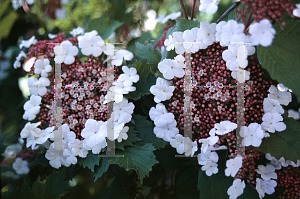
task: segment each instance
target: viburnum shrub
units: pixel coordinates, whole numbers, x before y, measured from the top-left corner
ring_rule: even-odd
[[[170,145],[182,158],[196,162],[199,172],[197,186],[201,198],[207,199],[230,198],[299,198],[300,135],[299,110],[289,109],[289,104],[300,100],[299,80],[300,70],[298,66],[300,62],[299,53],[300,37],[299,4],[295,5],[289,1],[238,1],[224,14],[228,14],[228,21],[222,21],[224,15],[215,23],[193,20],[195,1],[193,5],[191,20],[189,20],[182,1],[179,0],[185,19],[179,19],[173,27],[165,26],[155,45],[136,42],[134,54],[128,50],[119,48],[113,44],[106,42],[96,30],[85,31],[81,28],[73,29],[71,38],[58,33],[53,39],[37,41],[34,37],[19,44],[29,48],[26,54],[22,51],[13,66],[19,68],[21,58],[34,59],[28,78],[28,85],[31,96],[24,106],[23,119],[29,120],[20,133],[20,145],[25,138],[27,152],[34,159],[38,154],[31,151],[39,150],[53,168],[71,167],[77,164],[89,168],[97,180],[110,166],[117,163],[124,171],[135,170],[141,185],[144,178],[148,179],[158,162],[164,165],[173,164],[163,151]],[[28,163],[31,159],[19,156],[12,165],[17,174],[25,174],[29,172]],[[200,0],[199,11],[212,14],[217,11],[219,1]],[[134,192],[133,198],[139,196],[140,192]],[[120,28],[127,33],[127,25]],[[181,189],[175,187],[171,187],[166,190]],[[178,199],[186,195],[177,194]],[[113,155],[108,153],[112,149]]]

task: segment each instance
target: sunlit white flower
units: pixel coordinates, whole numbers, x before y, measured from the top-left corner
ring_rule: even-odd
[[[50,138],[52,131],[53,133],[54,127],[54,126],[50,127],[49,127],[43,130],[39,133],[38,133],[35,131],[32,132],[33,137],[34,136],[36,144],[44,144],[48,139],[49,138]]]
[[[154,121],[155,126],[160,127],[164,127],[168,125],[166,124],[173,122],[174,118],[174,115],[172,113],[168,113],[165,107],[162,103],[159,103],[155,106],[157,107],[151,107],[150,112],[149,110],[149,115],[151,120]]]
[[[238,46],[233,45],[229,45],[227,50],[223,51],[222,56],[222,57],[226,62],[226,66],[229,70],[234,71],[235,71],[240,67],[244,68],[247,67],[248,63],[247,58],[247,52],[243,53],[242,56],[244,56],[243,63],[243,65],[239,64],[238,61],[238,49],[237,51]],[[246,49],[244,50],[246,51]]]
[[[28,162],[26,160],[22,160],[22,158],[18,157],[17,157],[12,165],[13,169],[15,170],[17,174],[21,175],[26,174],[28,174],[30,170],[29,171]]]
[[[85,128],[82,130],[81,135],[86,140],[86,144],[90,147],[95,147],[96,145],[101,143],[106,138],[107,134],[107,125],[105,122],[101,121],[97,121],[93,119],[88,119],[85,124]]]
[[[261,126],[257,123],[252,123],[247,127],[245,126],[241,127],[240,134],[243,138],[244,136],[243,142],[244,146],[249,146],[251,145],[256,147],[260,146],[261,143],[263,138],[264,138],[264,132],[261,128]]]
[[[67,40],[68,41],[64,41],[58,46],[56,46],[54,47],[55,59],[54,58],[55,63],[61,63],[70,64],[74,63],[75,59],[75,57],[78,53],[78,49],[75,45],[74,47],[71,42]]]
[[[276,112],[282,114],[284,113],[284,110],[280,104],[278,100],[269,98],[265,98],[263,102],[263,106],[265,114],[267,112],[275,113],[273,112]]]
[[[208,149],[209,147],[214,145],[215,144],[219,141],[219,137],[214,135],[215,136],[211,136],[207,138],[202,139],[198,139],[200,140],[197,142],[202,143],[201,148],[201,152],[205,153]]]
[[[228,133],[232,131],[237,128],[237,124],[234,123],[229,121],[221,121],[220,123],[216,123],[215,126],[216,131],[214,132],[218,135],[223,135]]]
[[[184,155],[188,156],[193,155],[194,147],[195,144],[193,144],[189,137],[184,137],[180,134],[177,134],[174,138],[170,140],[170,145],[174,148],[176,148],[176,151],[180,154],[187,153]]]
[[[218,9],[218,5],[217,5],[219,1],[220,0],[200,0],[199,11],[202,12],[210,14],[214,14]]]
[[[27,56],[25,52],[23,51],[22,50],[16,58],[16,60],[13,65],[16,70],[17,68],[21,67],[21,61],[20,63],[21,58],[27,58]]]
[[[112,65],[119,66],[121,66],[123,62],[123,59],[129,61],[133,59],[133,55],[130,51],[122,49],[117,51],[116,52],[116,53],[114,57],[114,60],[112,61]]]
[[[184,41],[183,44],[185,51],[185,52],[190,53],[195,53],[200,50],[200,45],[202,45],[204,44],[199,41],[195,41],[199,38],[197,38],[197,33],[199,29],[199,28],[195,27],[197,28],[193,28],[190,30],[186,30],[183,32],[183,36],[182,36]],[[206,47],[202,47],[201,50],[202,48],[204,49]]]
[[[207,176],[211,176],[212,174],[216,174],[218,172],[217,163],[219,158],[216,152],[212,152],[208,151],[202,154],[201,152],[200,156],[198,153],[198,163],[203,165],[201,169],[202,169],[203,172],[204,170]]]
[[[227,191],[228,196],[229,194],[229,199],[234,199],[238,198],[238,196],[242,195],[243,192],[246,185],[245,186],[245,182],[240,179],[235,179],[233,182],[232,187],[231,185]]]
[[[52,69],[52,67],[51,67],[49,59],[45,58],[47,59],[37,59],[34,65],[34,73],[38,75],[41,75],[43,77],[47,77],[48,75],[47,73],[51,71]]]
[[[267,47],[271,45],[276,31],[272,26],[272,25],[268,19],[264,19],[260,21],[250,25],[249,28],[249,33],[251,34],[250,38],[251,42],[255,45],[261,45],[265,47]]]
[[[31,99],[25,103],[23,107],[25,111],[23,115],[23,119],[30,121],[34,119],[35,119],[36,115],[38,114],[40,110],[40,106],[39,105],[41,102],[41,98],[42,97],[33,95],[29,98]]]
[[[207,160],[206,164],[203,166],[201,167],[203,168],[201,168],[203,172],[204,170],[207,176],[212,176],[210,175],[218,173],[218,164],[210,160]]]
[[[262,121],[261,127],[269,132],[274,133],[276,129],[276,131],[284,131],[286,129],[286,125],[281,121],[283,121],[283,117],[278,113],[276,112],[274,113],[265,113],[262,118],[263,123]]]
[[[185,62],[185,58],[181,55],[178,55],[174,58],[175,60],[182,68],[186,68],[186,66],[184,62]]]
[[[66,156],[66,163],[69,165],[73,164],[74,166],[77,162],[77,158],[75,156],[75,149],[65,148],[63,151],[63,156]]]
[[[116,80],[118,81],[114,82],[114,87],[111,87],[110,90],[116,92],[114,93],[123,94],[128,94],[128,93],[136,90],[136,87],[132,86],[125,86],[123,82],[124,81]]]
[[[175,60],[167,59],[162,60],[164,61],[159,62],[158,67],[159,71],[162,73],[164,78],[169,80],[175,78],[173,77],[178,77],[180,78],[184,76],[184,70],[180,64]]]
[[[74,139],[76,140],[74,142],[69,144],[71,149],[74,149],[75,153],[75,156],[80,156],[78,157],[85,158],[87,156],[88,152],[88,150],[86,150],[83,146],[83,141],[78,139]]]
[[[139,82],[139,74],[138,76],[136,68],[133,67],[129,68],[126,66],[122,66],[122,71],[123,69],[124,74],[121,74],[118,79],[118,80],[123,82],[124,86],[131,86],[132,84],[137,82],[138,80]]]
[[[244,70],[240,68],[236,69],[238,70],[233,70],[231,73],[232,78],[236,79],[238,82],[243,83],[248,80],[250,79],[250,72],[246,70]]]
[[[123,101],[119,103],[115,103],[114,110],[114,120],[118,122],[119,123],[126,123],[130,121],[132,117],[132,115],[134,108],[134,104],[132,102],[128,103],[128,100],[125,98],[123,98]]]
[[[106,122],[106,123],[105,127],[106,125],[107,131],[104,127],[104,131],[107,132],[106,135],[108,139],[112,141],[116,140],[119,136],[120,133],[124,127],[125,123],[121,123],[113,122],[115,121],[111,118],[109,118]]]
[[[50,160],[49,163],[52,167],[57,169],[61,167],[61,165],[68,166],[70,165],[66,163],[66,158],[62,155],[63,151],[61,150],[55,150],[54,145],[54,143],[52,143],[49,148],[46,152],[47,153],[45,155],[46,159]]]
[[[158,77],[156,81],[156,85],[154,85],[150,87],[150,91],[154,96],[154,101],[157,103],[161,103],[159,102],[164,101],[170,99],[172,97],[175,87],[170,85],[170,82],[166,80],[159,77]]]
[[[208,22],[200,22],[200,28],[198,30],[197,35],[198,41],[202,41],[203,43],[204,44],[208,46],[212,45],[216,40],[215,38],[216,28],[216,23],[209,24]]]
[[[80,35],[84,34],[85,31],[84,30],[82,27],[78,27],[76,28],[75,28],[69,33],[74,37],[78,36],[76,35]]]
[[[30,94],[35,95],[43,96],[44,95],[48,92],[47,91],[46,87],[50,85],[50,83],[49,79],[45,77],[41,77],[38,79],[37,79],[33,77],[29,77],[28,80],[28,85]]]
[[[177,12],[175,12],[170,14],[165,17],[163,15],[159,15],[156,20],[157,22],[161,22],[162,24],[166,23],[169,19],[174,20],[181,16],[181,11]]]
[[[62,144],[64,147],[65,148],[67,147],[69,143],[73,143],[75,140],[76,136],[74,132],[69,130],[71,129],[69,127],[67,124],[64,124],[61,126],[50,135],[50,139],[56,143]],[[56,146],[56,145],[57,144],[53,145]],[[57,150],[59,149],[54,149]]]
[[[33,123],[27,122],[26,124],[20,133],[20,137],[22,138],[26,138],[30,136],[31,135],[31,131],[34,131],[39,128],[37,128],[41,123],[42,122]]]
[[[291,93],[286,90],[281,91],[273,85],[271,85],[270,89],[269,87],[269,92],[268,97],[270,97],[272,99],[277,99],[281,105],[287,105],[292,101],[292,97]]]
[[[37,39],[36,41],[35,36],[33,36],[28,40],[22,40],[20,45],[19,46],[20,50],[22,47],[28,48],[32,45],[37,43]]]
[[[277,175],[275,171],[275,167],[271,165],[264,166],[262,165],[258,165],[258,169],[255,169],[255,171],[259,174],[261,174],[261,177],[265,180],[269,180],[273,178],[273,179],[277,179]]]
[[[78,40],[79,48],[81,48],[81,50],[82,54],[87,56],[92,55],[95,57],[97,57],[101,55],[102,53],[102,48],[104,45],[104,41],[98,34],[97,36],[98,32],[95,30],[92,31],[87,33],[86,33],[82,36],[77,36]]]
[[[220,21],[216,26],[216,35],[215,33],[216,41],[219,42],[220,42],[221,38],[221,35],[223,26],[224,26],[228,23],[224,21]]]
[[[121,142],[123,140],[127,140],[128,138],[128,134],[127,133],[129,129],[129,127],[128,126],[124,126],[124,127],[120,133],[117,139],[118,142]]]
[[[240,42],[245,42],[246,40],[246,36],[244,33],[244,24],[238,23],[234,20],[230,20],[222,27],[221,34],[220,45],[223,46],[227,46],[231,43]]]
[[[242,166],[242,162],[243,158],[240,156],[236,156],[235,158],[227,160],[226,162],[226,166],[227,168],[225,170],[225,174],[226,176],[230,176],[235,177],[235,176],[239,170]]]
[[[54,34],[48,33],[48,36],[50,39],[54,39],[57,35],[58,34]]]
[[[161,138],[166,141],[168,142],[178,134],[179,134],[179,130],[180,129],[176,128],[177,123],[176,120],[174,120],[170,123],[167,123],[167,125],[163,127],[159,127],[155,126],[153,131],[156,136],[156,137]]]
[[[297,7],[293,10],[293,15],[297,17],[300,17],[300,3],[294,5]]]

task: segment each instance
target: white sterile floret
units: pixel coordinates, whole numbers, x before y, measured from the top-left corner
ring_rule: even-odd
[[[88,119],[85,124],[85,128],[82,131],[81,135],[84,139],[85,138],[87,146],[91,147],[92,148],[96,147],[96,145],[98,145],[105,140],[105,139],[107,135],[107,123],[106,123],[102,121],[97,121],[93,119]]]
[[[202,171],[206,171],[205,172],[207,176],[212,176],[210,175],[218,173],[218,167],[217,169],[218,164],[217,164],[219,157],[216,152],[210,152],[208,151],[204,153],[203,156],[202,156],[198,154],[198,162],[199,164],[202,163]]]
[[[170,80],[174,78],[174,77],[178,77],[180,78],[184,76],[184,70],[180,64],[175,60],[167,59],[162,60],[164,61],[159,62],[158,67],[159,71],[162,73],[164,78]]]
[[[261,45],[265,47],[267,47],[271,45],[276,31],[272,26],[272,25],[268,19],[264,19],[259,22],[254,23],[249,26],[249,33],[251,34],[250,38],[251,42],[255,45]]]
[[[278,160],[283,167],[286,167],[292,164],[290,163],[293,161],[287,160],[286,161],[284,157],[282,157]]]
[[[209,24],[208,22],[200,22],[200,28],[198,29],[197,36],[197,41],[202,41],[203,43],[204,44],[208,46],[212,45],[216,40],[215,36],[216,30],[216,23]]]
[[[75,140],[76,136],[74,132],[69,130],[71,129],[69,127],[67,124],[64,124],[61,126],[50,135],[50,139],[56,143],[62,144],[65,147],[67,147],[69,143],[73,143]],[[56,144],[55,145],[56,147]]]
[[[242,157],[238,155],[238,156],[235,157],[235,158],[227,160],[226,162],[226,166],[227,168],[225,170],[225,174],[226,176],[230,176],[235,177],[235,176],[239,170],[242,166],[242,162],[243,158]]]
[[[37,59],[34,65],[34,73],[38,75],[41,75],[43,77],[47,77],[48,75],[47,73],[51,71],[52,69],[52,67],[51,67],[49,59]]]
[[[261,180],[261,187],[264,192],[270,195],[274,193],[275,191],[275,187],[277,186],[277,182],[274,180]]]
[[[299,120],[300,117],[299,112],[292,109],[289,109],[288,112],[288,117],[294,118],[295,120]]]
[[[264,138],[264,132],[261,128],[261,125],[257,123],[252,123],[247,127],[245,126],[241,127],[240,134],[244,138],[242,142],[244,146],[249,146],[251,145],[256,147],[260,146],[261,143],[263,138]]]
[[[218,5],[217,5],[219,1],[220,0],[200,0],[199,11],[202,12],[209,14],[214,14],[218,9]]]
[[[23,107],[25,111],[23,115],[23,119],[30,121],[32,121],[36,116],[39,112],[40,111],[40,107],[39,105],[41,102],[41,98],[42,97],[33,95],[29,98],[31,99],[25,103]]]
[[[259,198],[261,199],[265,196],[265,192],[262,188],[262,179],[258,178],[256,178],[256,189],[259,195]]]
[[[121,142],[123,140],[127,140],[128,136],[127,131],[128,133],[129,127],[128,126],[124,126],[124,127],[121,131],[117,139],[118,142]]]
[[[30,136],[32,131],[36,131],[35,130],[39,128],[37,128],[41,123],[42,122],[34,123],[27,122],[25,126],[20,133],[20,137],[22,138],[26,138]]]
[[[195,150],[195,143],[193,143],[189,137],[184,137],[180,134],[177,134],[174,139],[171,139],[170,141],[170,145],[174,148],[176,148],[177,153],[181,154],[185,153],[185,156],[192,156],[194,154]]]
[[[133,59],[133,55],[130,51],[122,49],[117,51],[116,52],[116,53],[114,57],[114,60],[112,61],[112,65],[119,66],[121,66],[123,62],[123,59],[129,61]]]
[[[221,35],[223,26],[227,24],[228,23],[224,21],[220,21],[216,26],[216,31],[215,35],[217,43],[218,41],[219,43],[221,39]]]
[[[155,126],[153,131],[156,136],[156,137],[161,138],[166,141],[168,142],[178,134],[179,134],[179,129],[175,127],[177,123],[175,119],[170,123],[163,127],[159,127]]]
[[[59,46],[55,46],[54,49],[55,57],[54,59],[55,63],[61,63],[70,64],[74,63],[75,59],[75,57],[78,53],[78,49],[75,45],[74,47],[70,41],[63,41]]]
[[[186,30],[183,32],[183,36],[182,36],[184,41],[183,44],[184,48],[186,53],[195,53],[200,50],[200,45],[205,45],[199,41],[195,41],[197,40],[197,33],[199,29],[199,28],[195,27],[197,28],[193,28],[190,30]],[[204,48],[207,48],[203,46],[201,46]]]
[[[50,83],[49,79],[45,77],[41,77],[38,79],[33,77],[29,77],[28,80],[28,85],[30,94],[35,95],[43,96],[44,95],[47,93],[47,89],[46,87],[50,85]]]
[[[75,165],[77,162],[77,158],[75,156],[75,149],[67,148],[66,147],[63,151],[63,156],[67,157],[66,158],[66,161],[67,165],[71,165],[71,164]]]
[[[269,154],[268,152],[266,155],[265,153],[265,158],[271,161],[269,164],[275,167],[276,170],[280,170],[281,169],[281,165],[280,161],[275,158],[276,157],[271,156],[270,152]]]
[[[84,30],[82,27],[76,27],[78,28],[74,28],[71,32],[70,30],[70,34],[74,37],[78,36],[76,35],[80,35],[84,34],[85,31]]]
[[[74,139],[76,140],[72,143],[69,143],[69,145],[72,150],[73,148],[75,152],[75,156],[79,156],[79,157],[83,158],[87,157],[88,151],[89,150],[86,150],[83,146],[83,141],[78,139]]]
[[[232,131],[237,128],[237,124],[229,121],[221,121],[220,123],[216,123],[214,127],[216,129],[215,133],[218,135],[223,135],[228,133]]]
[[[296,163],[293,161],[291,161],[291,165],[294,167],[299,167],[300,165],[300,160],[298,159]]]
[[[136,87],[132,86],[125,86],[123,82],[124,81],[116,80],[118,81],[114,82],[114,91],[115,93],[124,94],[128,94],[128,93],[136,90]]]
[[[280,104],[278,100],[269,98],[265,98],[263,102],[263,108],[265,113],[268,112],[274,113],[276,112],[282,114],[284,113],[284,110]]]
[[[150,112],[149,110],[149,115],[151,120],[154,121],[155,126],[160,127],[164,127],[168,125],[166,124],[173,122],[174,118],[174,115],[172,113],[168,113],[165,107],[162,103],[159,103],[155,106],[157,107],[151,107]]]
[[[35,36],[33,36],[28,40],[22,40],[20,45],[19,46],[20,50],[22,47],[28,48],[32,45],[37,43],[37,39],[36,41]]]
[[[189,148],[189,149],[186,153],[185,151],[185,156],[190,156],[191,158],[198,149],[197,145],[197,141],[192,142],[192,141],[189,137],[188,139],[189,145],[188,144]]]
[[[154,96],[154,101],[157,103],[161,103],[159,102],[167,100],[171,98],[173,94],[175,87],[170,85],[172,84],[168,81],[162,78],[158,77],[156,81],[156,85],[154,85],[150,87],[150,91]]]
[[[22,50],[16,58],[16,60],[13,65],[16,70],[17,68],[21,67],[21,61],[20,63],[21,58],[27,58],[27,56],[25,52],[23,51]]]
[[[227,46],[231,43],[233,44],[236,42],[245,42],[246,40],[246,36],[244,33],[244,24],[240,24],[238,23],[234,20],[230,20],[222,27],[221,34],[220,45],[223,46]]]
[[[181,12],[179,11],[180,12],[175,12],[170,14],[165,17],[163,16],[165,15],[159,15],[156,19],[157,22],[161,22],[162,24],[166,23],[169,19],[174,20],[178,18],[180,15],[181,17]]]
[[[27,174],[28,174],[30,170],[29,171],[28,162],[26,160],[22,160],[22,158],[18,157],[17,157],[12,165],[12,167],[16,172],[16,173],[20,175]]]
[[[291,93],[286,90],[282,91],[281,91],[273,85],[271,85],[270,89],[269,87],[269,92],[268,97],[270,97],[272,99],[277,99],[281,105],[287,105],[292,101],[292,97]]]
[[[63,151],[61,150],[56,150],[54,146],[54,143],[52,143],[49,148],[46,152],[45,156],[49,161],[49,163],[52,167],[57,169],[61,167],[61,165],[68,166],[66,167],[70,166],[70,165],[66,163],[66,158],[62,155]]]
[[[119,123],[126,123],[130,121],[131,121],[132,115],[134,108],[134,104],[132,102],[128,103],[128,100],[125,98],[123,98],[123,101],[119,103],[115,103],[114,110],[114,120]]]
[[[223,60],[226,61],[226,66],[229,70],[234,71],[235,71],[239,68],[237,67],[246,68],[248,64],[247,57],[247,51],[245,47],[245,53],[242,54],[243,57],[244,55],[243,64],[243,65],[238,63],[238,46],[236,45],[229,45],[227,50],[223,51],[222,56]]]
[[[82,54],[87,56],[92,55],[95,57],[97,57],[101,55],[102,53],[102,48],[104,45],[104,40],[99,36],[97,31],[95,30],[92,31],[87,33],[86,33],[82,36],[77,36],[78,40],[79,48],[81,48],[81,50]]]
[[[293,10],[293,15],[300,18],[300,3],[294,5],[297,7]]]
[[[238,82],[243,83],[248,80],[250,79],[250,73],[249,71],[238,68],[238,69],[231,72],[231,74],[232,78],[236,79]]]
[[[258,164],[258,169],[255,169],[256,172],[261,175],[262,179],[267,180],[273,179],[277,179],[277,175],[275,171],[275,167],[271,165],[268,164],[267,166],[259,165]]]
[[[49,127],[43,130],[40,131],[42,132],[32,131],[32,135],[34,136],[35,142],[37,144],[44,144],[50,137],[55,127],[53,126],[51,127]]]
[[[219,137],[214,135],[211,136],[207,138],[201,139],[200,138],[198,142],[201,143],[202,143],[201,148],[201,152],[205,153],[208,149],[209,151],[210,146],[212,146],[216,144],[219,140]]]
[[[167,51],[173,50],[175,47],[175,52],[178,54],[183,54],[185,51],[183,45],[183,32],[173,32],[172,36],[165,40],[164,45],[167,46]]]
[[[233,182],[232,186],[229,187],[227,191],[228,196],[229,194],[229,199],[234,199],[238,198],[238,196],[242,195],[245,187],[245,182],[240,179],[235,179]]]
[[[108,139],[112,141],[116,140],[119,136],[120,133],[124,127],[125,123],[120,123],[114,122],[113,118],[109,118],[106,122],[106,124],[107,130],[104,130],[108,133],[106,135]]]
[[[273,113],[265,113],[262,118],[262,120],[261,127],[269,132],[273,133],[276,131],[274,130],[281,132],[279,131],[284,131],[286,129],[286,125],[281,121],[283,121],[283,117],[278,113],[277,112]]]
[[[126,66],[122,66],[122,71],[123,69],[124,74],[121,74],[118,79],[118,80],[123,82],[124,86],[132,86],[132,84],[137,82],[138,80],[139,82],[139,74],[138,76],[136,68],[133,67],[129,68]]]
[[[178,55],[174,58],[175,60],[182,68],[186,68],[186,66],[184,62],[185,62],[185,58],[181,55]]]

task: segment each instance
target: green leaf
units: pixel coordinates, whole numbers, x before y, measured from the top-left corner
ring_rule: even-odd
[[[153,165],[157,163],[158,163],[153,152],[155,149],[153,145],[149,143],[143,144],[139,142],[134,145],[135,146],[130,146],[125,148],[125,151],[120,150],[116,150],[116,154],[119,155],[123,155],[123,157],[112,158],[108,160],[111,164],[118,164],[123,167],[124,167],[127,172],[131,169],[135,170],[137,174],[141,184],[143,183],[143,178],[144,178],[149,175],[149,173],[151,170]]]
[[[16,12],[12,11],[7,15],[2,20],[1,18],[0,25],[1,29],[0,34],[0,41],[4,38],[8,36],[12,27],[13,26],[15,21],[17,20],[18,16],[18,14]]]
[[[297,159],[300,159],[300,123],[292,118],[290,118],[283,116],[283,121],[286,125],[286,130],[285,130],[281,132],[270,133],[270,137],[266,138],[263,139],[261,145],[258,147],[254,147],[255,150],[258,150],[264,153],[269,153],[277,159],[279,159],[283,157],[287,160],[291,160],[297,163]]]
[[[156,80],[156,77],[151,73],[150,68],[152,65],[144,63],[147,61],[138,61],[128,67],[133,67],[137,69],[137,73],[139,74],[139,80],[138,82],[133,84],[136,88],[137,89],[133,92],[128,93],[130,94],[124,95],[127,98],[136,100],[140,99],[142,95],[150,94],[150,87],[155,84]]]
[[[135,122],[135,128],[138,132],[138,137],[142,138],[142,143],[152,143],[153,145],[156,149],[161,148],[162,148],[169,143],[160,138],[157,138],[153,132],[154,127],[153,123],[146,119],[146,117],[141,115],[137,115],[133,114],[133,119]]]
[[[277,23],[273,26],[276,30],[275,37],[271,46],[267,47],[257,46],[257,52],[258,58],[261,63],[262,67],[266,69],[269,73],[272,79],[274,79],[283,84],[287,87],[291,89],[296,96],[300,103],[300,67],[300,53],[299,49],[300,43],[300,21],[295,19],[289,19],[291,20],[286,20],[286,24],[282,30],[279,24]]]
[[[34,198],[39,199],[58,199],[60,198],[67,193],[66,187],[68,187],[68,181],[65,180],[65,169],[62,169],[58,171],[54,171],[43,181],[40,180],[40,176],[38,176],[37,180],[33,183],[32,190],[32,192],[34,196]]]
[[[131,51],[132,53],[136,51],[135,48],[136,50],[136,42],[144,43],[150,40],[151,38],[151,32],[149,31],[147,32],[142,34],[140,37],[136,38],[133,39],[128,42],[127,46],[127,50]]]
[[[250,184],[245,182],[246,186],[242,195],[237,198],[240,199],[258,199],[259,197],[259,195],[256,189],[250,186]]]
[[[189,30],[195,27],[200,27],[200,23],[197,21],[189,20],[185,19],[181,19],[177,21],[176,25],[172,27],[167,31],[166,38],[167,39],[170,37],[168,36],[173,34],[173,32],[178,32],[176,31],[182,32],[186,30]],[[173,59],[177,54],[176,55],[175,50],[169,51],[166,50],[166,46],[164,52],[164,53],[161,59],[161,60],[166,59]]]
[[[94,173],[94,178],[95,176],[94,182],[104,174],[102,173],[104,173],[108,170],[110,163],[107,161],[111,158],[107,157],[102,157],[100,162],[100,166],[96,168],[95,172]]]
[[[218,173],[211,176],[207,176],[204,171],[201,170],[201,168],[199,169],[198,178],[198,183],[197,187],[199,191],[200,198],[203,199],[221,199],[228,198],[227,189],[231,186],[233,182],[233,178],[229,177],[228,177],[223,174]]]
[[[10,1],[5,1],[7,2],[2,2],[0,8],[0,22],[2,17],[2,16],[7,9],[9,5],[10,7]]]
[[[20,190],[18,198],[31,198],[33,197],[33,193],[31,193],[31,192],[26,181],[25,180],[24,178],[23,183],[21,187],[21,190]]]
[[[128,137],[127,140],[122,140],[122,142],[118,142],[116,139],[115,144],[115,148],[122,149],[120,150],[125,150],[124,147],[125,146],[133,146],[133,142],[134,143],[138,141],[141,141],[142,139],[138,137],[137,136],[137,131],[132,128],[134,127],[130,126],[128,131],[127,133]]]
[[[176,172],[175,185],[175,192],[178,199],[187,199],[185,198],[194,199],[198,199],[199,197],[199,191],[197,190],[198,168],[193,167],[186,169],[186,168],[178,170],[177,174]]]
[[[100,18],[90,20],[90,21],[88,24],[86,32],[89,32],[93,30],[96,30],[103,40],[107,38],[114,32],[115,28],[116,28],[123,24],[124,23],[122,23],[118,21],[110,19],[112,18],[100,16]]]
[[[154,45],[150,44],[145,45],[138,42],[136,44],[136,50],[135,54],[139,61],[140,60],[144,60],[146,57],[147,61],[147,64],[156,64],[160,61],[161,57],[160,53],[158,49],[154,50],[153,46]]]
[[[84,168],[87,167],[93,172],[94,172],[94,167],[95,165],[99,165],[100,160],[100,156],[97,154],[93,154],[90,150],[86,158],[78,158],[78,164],[84,167]]]

